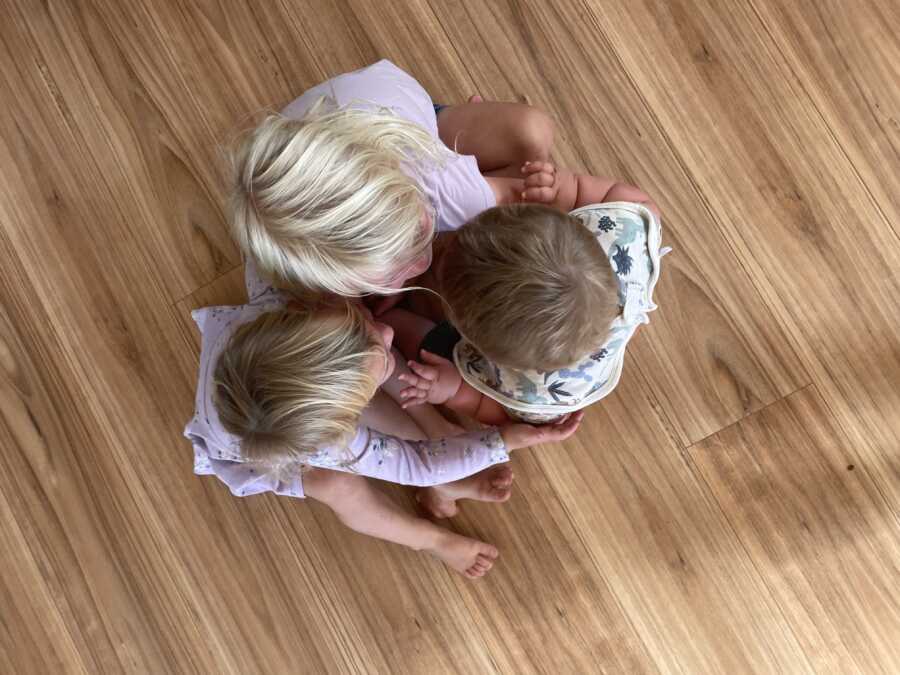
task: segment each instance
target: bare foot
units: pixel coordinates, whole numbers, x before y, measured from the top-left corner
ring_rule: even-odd
[[[479,103],[484,101],[483,97],[477,94],[473,94],[468,100],[468,103]]]
[[[484,576],[492,567],[499,554],[498,550],[492,545],[445,530],[441,535],[435,547],[427,551],[470,579]]]
[[[458,512],[457,499],[468,499],[489,502],[506,502],[510,497],[514,475],[511,468],[504,463],[484,470],[471,476],[454,482],[422,489],[417,492],[416,497],[421,506],[436,518],[452,518]]]

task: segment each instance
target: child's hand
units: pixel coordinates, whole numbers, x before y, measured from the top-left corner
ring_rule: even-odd
[[[409,360],[408,365],[414,374],[404,373],[398,376],[400,380],[410,385],[399,393],[404,402],[401,407],[405,408],[423,403],[442,404],[452,398],[458,391],[462,382],[461,376],[453,363],[437,355],[422,349],[420,355],[425,364]]]
[[[537,426],[521,423],[501,427],[500,432],[508,451],[528,447],[536,444],[562,441],[574,434],[583,419],[584,411],[579,411],[561,418],[558,422]]]
[[[533,162],[526,162],[520,170],[525,175],[524,184],[525,189],[521,195],[523,201],[540,203],[551,205],[555,204],[560,188],[556,166],[550,162],[537,161]]]

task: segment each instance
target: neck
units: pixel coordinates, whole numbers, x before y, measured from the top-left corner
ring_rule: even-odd
[[[436,238],[433,247],[433,259],[430,271],[435,287],[433,290],[439,290],[445,262],[455,245],[457,236],[457,232],[452,231],[443,233]]]

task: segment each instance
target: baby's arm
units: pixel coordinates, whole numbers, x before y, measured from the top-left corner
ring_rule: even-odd
[[[496,425],[508,424],[510,420],[501,405],[464,382],[453,364],[438,356],[424,351],[420,354],[430,365],[409,361],[415,373],[406,372],[398,375],[398,379],[410,386],[400,392],[403,408],[410,409],[420,403],[446,404],[448,408],[485,424]],[[435,325],[433,321],[403,309],[393,309],[379,318],[395,330],[394,342],[406,356],[417,356],[424,337]],[[426,390],[431,388],[431,382],[424,380],[420,374],[434,371],[436,376],[442,373],[440,392],[436,390],[429,395]],[[414,396],[417,381],[424,395]],[[427,359],[438,359],[437,363]]]
[[[643,204],[659,217],[659,209],[649,196],[637,187],[614,179],[575,173],[567,169],[559,168],[548,162],[528,162],[521,169],[525,176],[524,189],[521,195],[522,200],[543,203],[567,212],[586,205],[605,202],[622,201]]]
[[[423,403],[443,404],[452,410],[486,424],[497,425],[508,424],[511,420],[499,403],[480,392],[463,380],[455,365],[448,360],[422,349],[421,357],[424,362],[408,361],[413,373],[404,373],[398,377],[409,386],[401,392],[404,409],[411,409]]]

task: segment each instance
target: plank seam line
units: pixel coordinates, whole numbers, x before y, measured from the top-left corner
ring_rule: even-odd
[[[765,576],[734,523],[717,497],[711,485],[696,465],[691,454],[686,450],[683,456],[683,460],[689,473],[697,484],[698,488],[705,499],[719,514],[725,527],[729,530],[735,542],[743,553],[745,562],[749,565],[761,586],[767,591],[769,599],[773,604],[790,633],[797,648],[809,668],[809,672],[814,672],[810,658],[799,635],[785,608],[780,601],[772,586]],[[811,383],[793,392],[789,396],[805,390],[815,385]],[[787,396],[768,405],[756,412],[760,412],[770,406],[787,398]],[[720,430],[727,429],[742,421],[742,419]]]
[[[716,497],[711,485],[706,479],[701,471],[696,470],[692,455],[688,452],[684,458],[690,472],[702,484],[704,493],[715,503],[716,507],[722,515],[723,519],[744,551],[749,562],[765,587],[769,592],[772,600],[778,608],[795,639],[805,659],[809,662],[809,658],[799,638],[794,631],[794,626],[780,603],[777,595],[770,584],[757,566],[756,560],[744,543],[730,517]],[[755,414],[802,391],[812,389],[825,408],[832,416],[833,421],[837,421],[826,399],[814,381],[813,382],[808,385],[759,410]],[[889,502],[879,489],[878,484],[867,471],[865,467],[859,467],[865,474],[866,478],[879,496],[887,509],[896,520],[900,520]],[[838,421],[837,426],[844,442],[849,448],[853,447],[849,437],[842,425]],[[841,635],[840,642],[847,652],[848,656],[858,665],[854,657],[855,653],[851,645],[847,644]],[[730,428],[733,424],[719,431]]]
[[[815,385],[814,381],[810,381],[791,392],[782,396],[726,425],[715,431],[685,446],[684,451],[689,451],[699,444],[704,442],[712,437],[737,425],[765,411],[771,407]]]

